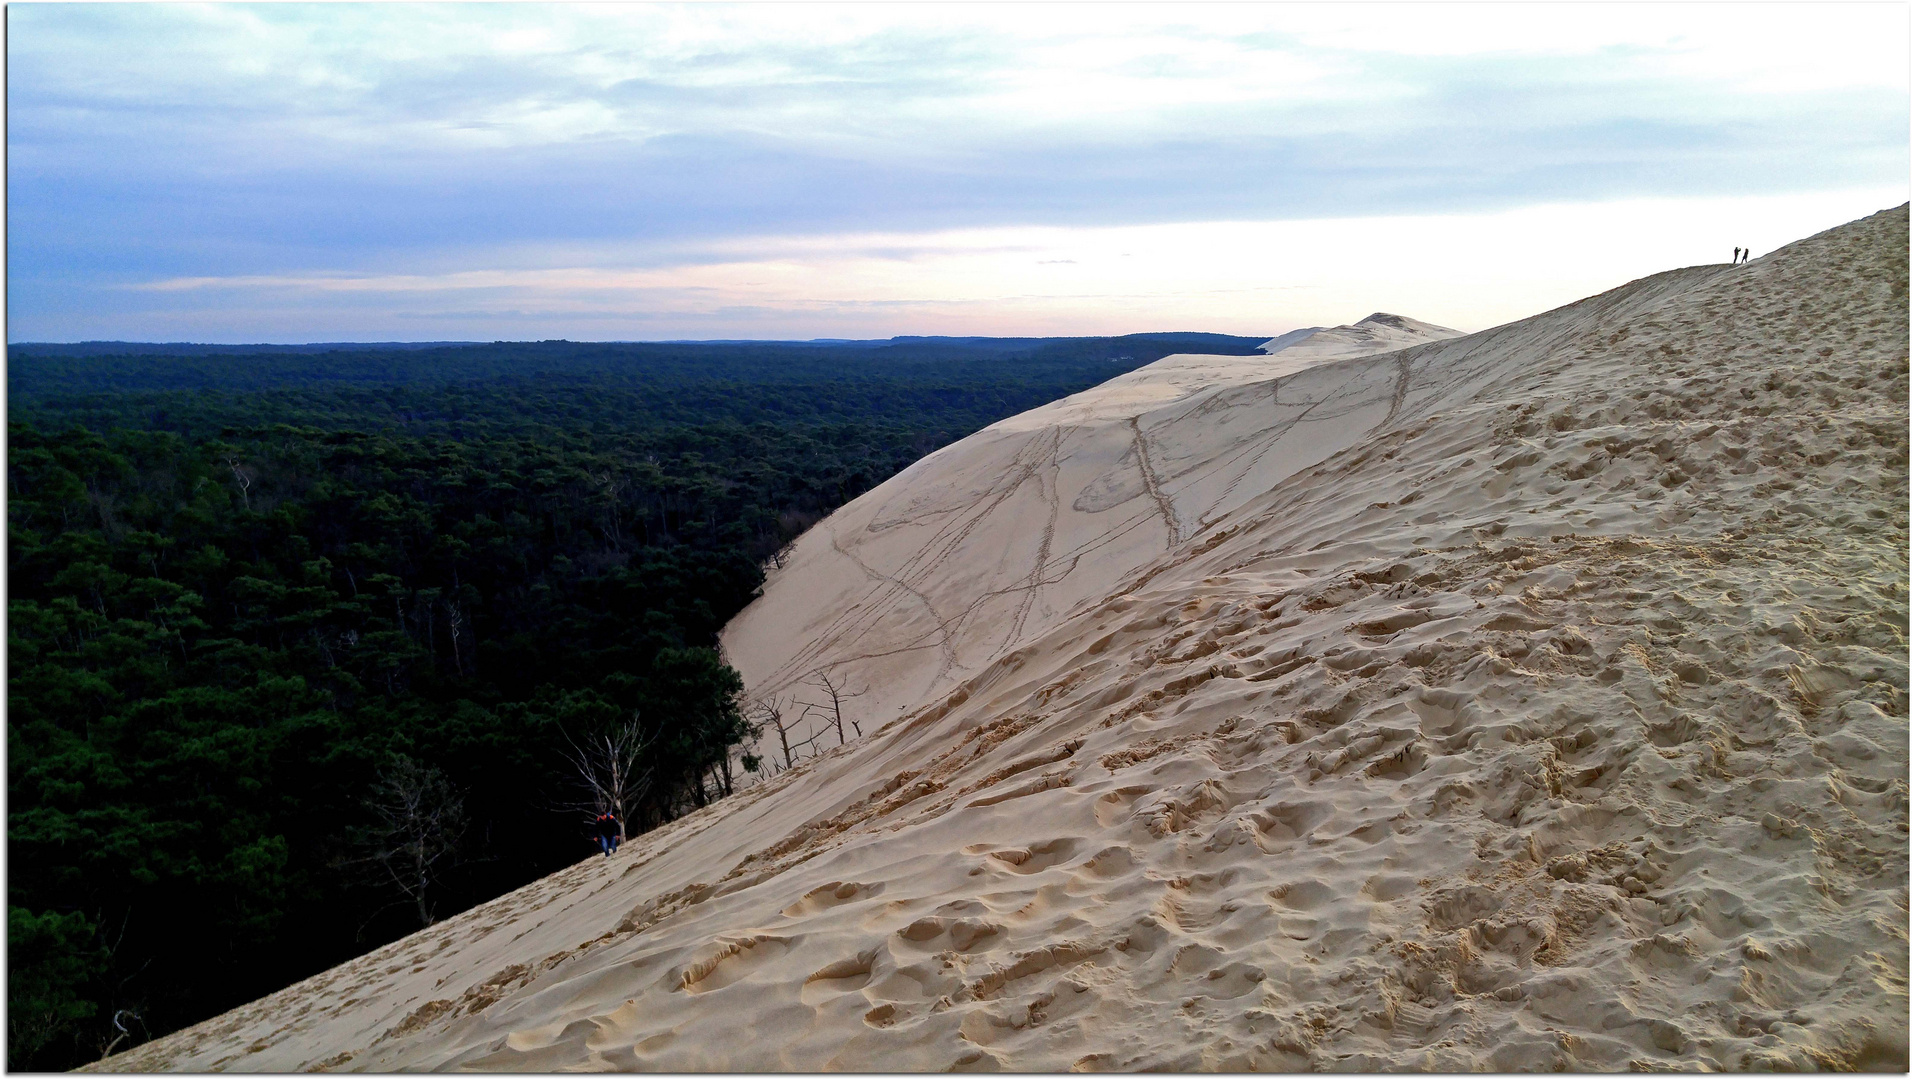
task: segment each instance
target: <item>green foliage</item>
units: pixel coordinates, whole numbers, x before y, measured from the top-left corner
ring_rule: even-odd
[[[33,1068],[48,1050],[63,1050],[62,1057],[73,1058],[82,1022],[94,1017],[99,1007],[90,994],[106,967],[106,950],[99,944],[95,927],[81,913],[34,912],[24,908],[8,906],[8,999],[7,1066],[10,1072]]]
[[[810,524],[927,452],[1003,415],[1073,392],[1171,348],[1168,341],[1084,339],[1023,345],[918,343],[889,348],[500,346],[347,356],[65,356],[22,351],[9,367],[9,805],[10,1067],[64,1068],[89,1060],[111,1041],[119,1009],[138,1015],[138,1037],[195,1022],[566,865],[589,851],[585,821],[556,809],[576,798],[562,746],[639,718],[650,784],[630,814],[632,831],[666,821],[729,790],[731,751],[746,734],[738,677],[714,652],[718,630],[757,593],[763,565]],[[430,837],[393,826],[394,761],[408,762],[448,826]],[[367,836],[433,853],[426,884],[402,887],[389,856],[368,873]]]

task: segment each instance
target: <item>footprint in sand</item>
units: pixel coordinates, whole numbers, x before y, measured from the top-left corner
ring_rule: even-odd
[[[826,1001],[861,990],[870,983],[872,969],[879,952],[877,948],[870,948],[855,956],[834,962],[807,976],[799,992],[800,999],[805,1005],[817,1006]]]
[[[1068,885],[1068,891],[1074,894],[1090,893],[1105,888],[1113,880],[1138,873],[1143,869],[1132,848],[1127,845],[1114,845],[1100,850],[1077,867]]]
[[[957,952],[968,952],[975,943],[998,934],[1001,927],[978,918],[954,918],[929,916],[917,920],[897,931],[897,936],[903,940],[925,946],[946,936],[950,946]]]
[[[1291,804],[1282,803],[1253,814],[1250,819],[1256,830],[1257,844],[1265,854],[1273,854],[1287,849],[1295,843],[1304,839],[1334,814],[1334,807],[1325,803],[1311,803]]]
[[[700,994],[720,989],[743,979],[760,966],[788,952],[795,939],[761,935],[718,942],[706,947],[703,956],[686,966],[681,973],[678,988],[692,994]]]
[[[793,918],[813,914],[855,901],[874,897],[882,892],[885,887],[882,883],[872,884],[832,881],[811,889],[795,902],[782,910],[784,916]]]
[[[990,852],[983,865],[992,869],[1004,870],[1023,875],[1034,874],[1068,860],[1077,848],[1077,841],[1072,838],[1059,838],[1021,848],[1008,848]]]
[[[1280,885],[1269,891],[1268,895],[1279,907],[1294,911],[1311,911],[1333,902],[1337,897],[1336,891],[1326,883],[1318,880],[1307,880]]]
[[[1123,787],[1102,795],[1095,801],[1094,808],[1097,823],[1105,828],[1113,826],[1126,819],[1132,812],[1131,808],[1138,797],[1154,791],[1154,787],[1133,785]]]
[[[1493,915],[1501,909],[1503,903],[1493,893],[1483,888],[1471,885],[1443,891],[1434,896],[1428,906],[1428,925],[1436,930],[1443,931],[1461,928]]]
[[[861,995],[877,1005],[866,1014],[866,1020],[877,1026],[890,1026],[911,1021],[911,1005],[931,1003],[959,989],[962,983],[938,959],[927,957],[915,963],[905,964],[874,978],[860,989]]]

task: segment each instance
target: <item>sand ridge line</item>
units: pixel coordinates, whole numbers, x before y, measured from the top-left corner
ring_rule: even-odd
[[[695,815],[615,886],[650,921],[571,957],[472,1016],[439,1019],[372,1045],[401,1016],[463,984],[597,934],[612,892],[570,907],[606,876],[582,866],[514,916],[529,936],[505,951],[498,932],[408,966],[353,969],[376,1001],[296,1027],[311,989],[230,1014],[219,1037],[138,1047],[170,1067],[555,1069],[1419,1069],[1903,1068],[1906,1057],[1907,632],[1906,211],[1901,208],[1785,248],[1750,268],[1677,272],[1474,340],[1429,347],[1391,427],[1276,476],[1201,536],[1110,577],[1021,643],[852,743]],[[917,587],[963,598],[986,627],[1018,610],[980,597],[996,585],[954,553]],[[1393,379],[1358,384],[1365,415],[1381,419]]]

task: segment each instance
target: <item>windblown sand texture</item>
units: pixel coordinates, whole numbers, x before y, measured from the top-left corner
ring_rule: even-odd
[[[1795,244],[1746,266],[1673,270],[1516,324],[1223,389],[1169,446],[1130,434],[1151,465],[1068,487],[1040,437],[1023,460],[1045,488],[1025,529],[1063,512],[1236,446],[1268,447],[1262,463],[1216,464],[1135,529],[1173,532],[1169,549],[1115,574],[1088,571],[1100,548],[1067,553],[1080,579],[1050,613],[977,599],[973,629],[1027,640],[886,727],[650,835],[239,1010],[109,1060],[119,1069],[1340,1069],[1906,1068],[1907,1063],[1907,212],[1904,206]],[[932,538],[945,523],[910,516],[955,497],[890,483],[832,520],[882,522]],[[930,584],[949,596],[1000,571],[945,559]],[[1247,437],[1298,412],[1331,417],[1298,442]],[[940,453],[956,459],[1018,430],[1061,431],[1025,416]],[[995,549],[1028,541],[1001,525]]]
[[[1012,417],[925,458],[826,519],[800,538],[759,599],[725,627],[724,650],[757,698],[817,699],[807,680],[820,670],[861,695],[850,704],[857,716],[879,724],[953,688],[1109,593],[1113,585],[1302,467],[1359,441],[1396,406],[1397,370],[1392,361],[1304,374],[1322,364],[1457,336],[1454,330],[1378,312],[1353,325],[1297,332],[1265,343],[1262,356],[1173,355],[1049,405]],[[792,738],[810,738],[820,713]]]

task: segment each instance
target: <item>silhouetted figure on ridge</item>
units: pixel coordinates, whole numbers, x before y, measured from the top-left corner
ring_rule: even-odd
[[[1737,246],[1733,249],[1733,256],[1732,265],[1738,265],[1740,260],[1741,248]]]

